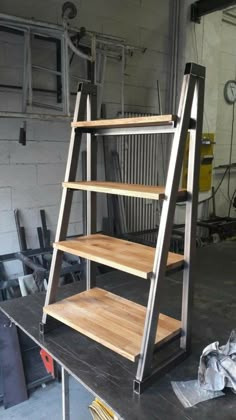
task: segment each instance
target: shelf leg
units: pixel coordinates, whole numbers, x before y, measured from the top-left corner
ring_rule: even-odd
[[[173,143],[169,166],[166,187],[166,199],[163,204],[160,226],[157,241],[153,270],[153,274],[151,281],[146,316],[144,330],[138,366],[135,381],[141,383],[152,374],[152,365],[155,337],[157,328],[160,309],[162,285],[164,280],[166,264],[168,254],[171,232],[174,216],[175,207],[181,172],[185,146],[193,105],[193,100],[197,82],[199,78],[205,78],[204,67],[194,65],[187,65],[182,89],[178,113],[179,119],[174,138]],[[199,105],[198,116],[200,117],[204,111]],[[199,143],[201,138],[196,138]]]
[[[182,349],[189,353],[191,349],[191,324],[193,300],[193,267],[195,259],[196,247],[196,227],[198,208],[198,190],[200,167],[200,158],[201,140],[203,121],[204,91],[204,78],[199,78],[196,82],[191,117],[196,120],[196,129],[190,131],[189,153],[188,162],[188,170],[187,189],[188,193],[186,205],[184,252],[184,257],[185,263],[183,275],[182,304],[182,334],[180,344]]]
[[[65,174],[65,182],[75,181],[82,137],[82,132],[72,128],[67,162]],[[56,233],[55,242],[62,241],[66,239],[73,195],[73,191],[66,188],[63,188],[60,208]],[[45,306],[55,302],[56,300],[56,295],[60,274],[63,255],[61,251],[54,249],[53,254],[50,271],[47,292],[45,302]],[[87,103],[88,89],[87,85],[80,84],[77,94],[74,115],[73,121],[83,120],[85,117]],[[42,322],[40,328],[40,332],[45,331],[42,324],[46,324],[47,318],[47,314],[43,313]]]

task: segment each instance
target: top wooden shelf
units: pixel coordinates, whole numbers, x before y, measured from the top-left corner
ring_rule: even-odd
[[[131,118],[109,119],[98,120],[90,121],[83,121],[71,122],[71,126],[75,128],[88,129],[92,130],[93,129],[123,128],[147,127],[158,126],[169,126],[167,125],[173,126],[177,119],[176,115],[156,115],[158,116],[137,117]]]
[[[95,192],[100,193],[112,194],[146,199],[159,200],[163,200],[166,198],[165,193],[165,187],[161,186],[150,186],[138,184],[119,183],[115,182],[95,181],[83,181],[79,182],[63,182],[62,184],[64,188],[69,188],[75,190],[82,190]],[[178,193],[177,201],[181,201],[186,200],[186,190],[180,189]]]

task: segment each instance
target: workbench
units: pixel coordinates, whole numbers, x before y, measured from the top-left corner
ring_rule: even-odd
[[[196,379],[199,359],[202,349],[208,344],[214,341],[218,341],[222,344],[226,343],[231,331],[236,325],[236,304],[235,300],[236,292],[235,272],[236,264],[236,242],[225,242],[203,248],[198,249],[197,255],[194,311],[193,316],[193,340],[192,353],[190,357],[155,383],[140,396],[133,394],[132,381],[135,374],[136,364],[130,362],[119,355],[64,325],[46,334],[43,339],[39,337],[39,324],[41,320],[45,294],[41,293],[0,303],[0,309],[22,330],[53,357],[62,368],[63,410],[64,419],[69,419],[68,393],[68,375],[71,375],[92,393],[103,401],[121,418],[129,420],[170,420],[177,419],[226,420],[235,418],[236,398],[231,392],[226,392],[226,396],[200,404],[196,408],[184,409],[172,390],[171,381]],[[117,271],[112,271],[98,277],[96,284],[100,287],[141,304],[146,304],[148,293],[148,281]],[[162,312],[177,319],[180,317],[180,308],[182,287],[181,276],[178,272],[166,278]],[[64,298],[84,290],[83,281],[62,287],[58,291],[58,298]]]

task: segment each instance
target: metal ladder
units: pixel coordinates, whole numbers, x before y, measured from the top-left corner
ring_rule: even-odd
[[[72,327],[114,351],[133,361],[138,360],[136,377],[134,379],[134,392],[140,394],[153,380],[157,376],[181,361],[189,354],[191,345],[191,317],[193,290],[192,270],[196,245],[195,233],[197,216],[201,137],[202,133],[205,76],[205,67],[189,62],[185,69],[177,117],[172,115],[108,120],[96,120],[96,86],[80,84],[77,95],[64,183],[49,280],[42,321],[40,325],[41,334],[47,333],[53,326],[55,319]],[[106,300],[113,299],[112,294],[96,288],[96,262],[101,262],[112,267],[150,280],[149,298],[146,309],[133,303],[132,311],[137,309],[142,316],[143,322],[139,321],[143,332],[140,336],[140,351],[126,352],[121,343],[116,346],[111,341],[112,337],[101,337],[96,332],[86,331],[79,325],[82,321],[78,315],[77,324],[72,320],[67,318],[60,303],[56,302],[56,294],[64,251],[87,258],[87,266],[86,291],[76,295],[79,312],[82,301],[91,295],[96,296],[96,303],[103,308]],[[166,186],[159,187],[100,182],[96,181],[97,142],[100,135],[138,135],[148,133],[174,133]],[[163,200],[162,211],[157,241],[155,250],[146,246],[96,234],[96,196],[97,192]],[[158,329],[165,315],[160,314],[161,293],[166,270],[183,266],[182,314],[180,322],[168,317],[168,323],[175,325],[164,338],[158,338]],[[73,194],[77,190],[87,190],[87,236],[66,242],[66,237]],[[175,208],[176,200],[186,201],[185,234],[184,256],[168,253]],[[85,132],[87,139],[87,182],[76,182],[76,172],[82,136]],[[179,340],[178,350],[158,366],[154,366],[154,350],[159,348],[163,349],[175,340]],[[179,186],[186,140],[188,131],[190,132],[187,191],[179,190]],[[96,307],[88,309],[88,316],[92,323]],[[129,260],[119,251],[123,249],[131,252]],[[123,325],[124,331],[131,324],[128,316]],[[120,298],[121,303],[129,305],[127,300]],[[142,258],[134,258],[140,251]],[[71,302],[70,298],[65,301],[68,306]],[[102,253],[106,246],[106,254]],[[114,250],[118,250],[116,256]]]

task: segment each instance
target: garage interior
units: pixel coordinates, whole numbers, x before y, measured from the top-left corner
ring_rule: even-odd
[[[236,100],[236,1],[215,0],[128,0],[18,1],[2,1],[0,9],[0,341],[0,415],[3,420],[42,419],[161,419],[235,419],[236,367],[236,170],[235,104]]]

